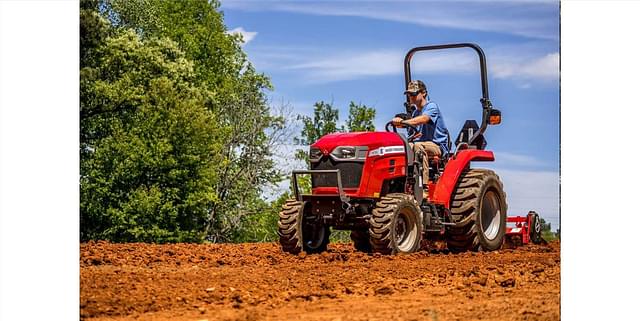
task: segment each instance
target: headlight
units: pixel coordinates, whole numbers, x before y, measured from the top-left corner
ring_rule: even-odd
[[[309,153],[309,157],[310,161],[316,161],[320,160],[322,156],[322,152],[319,148],[315,147],[311,147]]]
[[[368,148],[365,146],[338,146],[332,151],[331,155],[334,159],[341,160],[365,160]]]
[[[335,148],[333,152],[332,153],[336,158],[345,159],[355,159],[355,149],[354,147],[346,146],[340,146],[336,148]]]

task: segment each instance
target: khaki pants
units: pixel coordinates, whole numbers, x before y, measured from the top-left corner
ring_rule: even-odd
[[[423,168],[423,175],[422,173],[423,181],[423,185],[427,185],[429,178],[429,159],[435,156],[441,156],[441,151],[438,145],[434,143],[429,141],[430,142],[419,142],[409,143],[413,150],[415,154],[415,159],[417,159],[417,154],[422,152],[423,156],[422,164]]]

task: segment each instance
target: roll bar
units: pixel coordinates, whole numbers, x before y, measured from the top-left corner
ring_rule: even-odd
[[[480,100],[483,110],[482,120],[480,129],[469,139],[469,144],[473,143],[474,140],[485,132],[489,119],[492,114],[493,107],[489,98],[487,75],[486,60],[484,52],[477,44],[471,43],[457,43],[453,44],[447,44],[426,46],[416,47],[409,50],[405,57],[404,62],[405,89],[411,80],[410,62],[414,54],[420,51],[436,50],[469,47],[475,50],[479,57],[482,92],[482,97]],[[498,109],[494,112],[499,114]],[[410,100],[407,96],[407,102]]]

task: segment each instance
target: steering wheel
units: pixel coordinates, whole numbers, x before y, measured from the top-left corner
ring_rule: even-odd
[[[414,133],[406,139],[410,142],[413,142],[417,137],[420,133],[417,128],[416,126],[404,123],[402,125],[412,129]],[[391,131],[389,127],[391,124],[394,133],[397,133],[397,127],[393,125],[393,121],[389,121],[385,126],[385,130],[388,132],[392,132]]]

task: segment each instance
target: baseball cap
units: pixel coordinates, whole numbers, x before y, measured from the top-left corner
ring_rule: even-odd
[[[426,85],[420,80],[413,80],[407,85],[407,89],[404,93],[404,94],[415,93],[422,91],[426,91]]]

